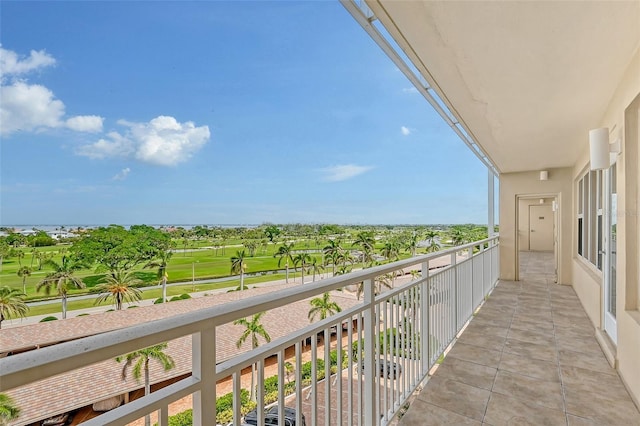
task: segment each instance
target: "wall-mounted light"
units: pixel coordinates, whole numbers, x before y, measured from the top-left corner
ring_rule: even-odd
[[[616,155],[621,153],[621,142],[619,138],[612,143],[609,143],[609,128],[598,128],[589,131],[590,152],[590,170],[604,170],[609,168]]]
[[[541,171],[540,170],[539,176],[539,180],[541,181],[545,181],[549,179],[549,172],[545,170]]]

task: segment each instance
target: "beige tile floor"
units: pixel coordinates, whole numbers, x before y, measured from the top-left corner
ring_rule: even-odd
[[[640,425],[640,413],[632,401],[615,370],[609,366],[594,336],[594,329],[572,287],[555,284],[552,253],[533,253],[521,252],[521,282],[501,281],[487,301],[460,337],[436,372],[399,422],[401,426],[454,424],[465,425]]]

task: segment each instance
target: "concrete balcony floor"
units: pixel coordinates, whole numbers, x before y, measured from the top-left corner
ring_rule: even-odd
[[[426,386],[414,400],[399,424],[403,426],[452,424],[465,425],[640,425],[640,414],[614,369],[610,367],[594,335],[594,329],[572,287],[555,284],[552,253],[522,253],[521,254],[521,282],[500,281],[492,294],[460,337]]]

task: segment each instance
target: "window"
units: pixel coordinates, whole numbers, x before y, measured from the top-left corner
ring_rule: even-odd
[[[602,256],[603,245],[603,172],[599,170],[597,171],[588,171],[579,179],[577,187],[578,194],[577,201],[577,254],[601,270],[603,266],[603,254]]]

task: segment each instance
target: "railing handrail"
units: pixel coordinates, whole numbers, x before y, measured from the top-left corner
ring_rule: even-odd
[[[312,297],[333,290],[358,283],[391,272],[478,246],[487,244],[499,237],[495,236],[433,253],[422,255],[329,278],[313,284],[305,284],[280,290],[257,296],[169,317],[71,341],[0,359],[0,392],[76,369],[75,359],[81,360],[86,365],[114,358],[123,354],[187,335],[197,333],[206,328],[228,323],[238,319]]]

